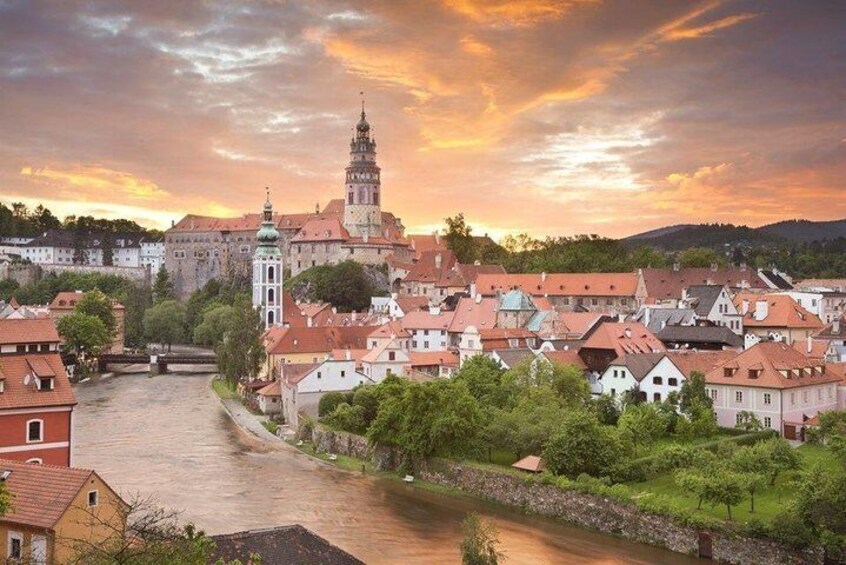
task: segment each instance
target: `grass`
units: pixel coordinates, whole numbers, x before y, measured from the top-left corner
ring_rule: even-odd
[[[734,521],[744,522],[753,519],[768,523],[792,500],[795,490],[791,473],[782,473],[773,486],[768,486],[755,495],[755,513],[750,512],[750,498],[747,494],[741,503],[732,508],[732,517]],[[641,483],[628,483],[627,486],[635,493],[662,495],[673,502],[681,509],[690,511],[695,515],[722,520],[726,520],[728,516],[724,506],[712,507],[705,505],[697,511],[697,499],[679,488],[675,483],[673,473],[668,473]],[[822,446],[806,444],[796,449],[802,458],[802,470],[808,470],[818,463],[827,469],[835,469],[838,464],[832,453]]]
[[[232,388],[229,385],[226,381],[216,378],[212,380],[212,387],[215,393],[223,400],[232,399],[240,399],[240,398],[236,391]]]
[[[265,420],[261,422],[261,423],[266,430],[272,434],[276,436],[279,425],[275,422],[271,420]]]

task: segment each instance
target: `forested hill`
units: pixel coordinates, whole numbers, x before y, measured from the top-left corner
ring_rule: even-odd
[[[755,228],[725,224],[679,225],[649,231],[624,238],[626,242],[649,245],[668,250],[680,250],[694,246],[711,247],[726,245],[756,245],[798,243],[807,243],[815,241],[833,240],[846,237],[846,220],[816,222],[804,220],[789,220]]]

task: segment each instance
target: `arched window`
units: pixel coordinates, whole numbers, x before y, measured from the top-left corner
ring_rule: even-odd
[[[365,194],[365,190],[363,187],[359,188],[359,204],[366,204]]]
[[[275,324],[275,320],[274,311],[270,310],[272,311],[268,311],[267,320],[268,326],[271,326]]]
[[[373,194],[373,204],[375,205],[379,205],[379,195],[378,191],[374,191]]]
[[[268,278],[268,282],[274,282],[275,276],[275,269],[273,266],[269,266],[268,269],[267,274]]]
[[[272,305],[275,304],[275,292],[273,288],[269,288],[267,293],[268,299],[268,304]]]

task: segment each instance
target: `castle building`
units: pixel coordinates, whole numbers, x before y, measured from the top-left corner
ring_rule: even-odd
[[[294,276],[312,267],[351,260],[367,265],[383,265],[390,259],[410,263],[415,255],[411,241],[405,237],[405,229],[400,219],[382,209],[381,171],[376,162],[376,143],[363,107],[350,144],[350,160],[346,170],[342,198],[331,200],[322,210],[318,207],[313,213],[271,214],[270,222],[279,235],[275,245],[279,249],[288,273]],[[258,238],[259,229],[267,220],[258,214],[249,214],[236,218],[219,218],[189,214],[167,231],[165,237],[165,267],[171,275],[177,295],[184,298],[213,279],[236,277],[249,277],[254,268],[253,258],[261,243]],[[275,314],[276,324],[281,319]]]
[[[273,213],[268,191],[267,199],[264,205],[262,224],[256,235],[257,245],[253,255],[253,264],[252,283],[253,287],[252,302],[254,308],[260,309],[261,317],[266,328],[282,323],[282,301],[283,264],[282,253],[278,246],[279,232],[276,228],[273,217]]]

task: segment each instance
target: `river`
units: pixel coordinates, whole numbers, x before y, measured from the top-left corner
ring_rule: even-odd
[[[369,563],[459,563],[460,521],[472,509],[496,522],[507,563],[521,564],[548,563],[694,563],[692,558],[572,527],[547,519],[529,516],[479,501],[435,493],[396,481],[330,468],[285,445],[269,446],[234,425],[211,390],[209,374],[172,374],[153,377],[126,374],[75,387],[78,404],[74,417],[74,467],[93,468],[121,494],[153,495],[162,506],[182,510],[181,519],[192,522],[210,534],[299,523]]]

